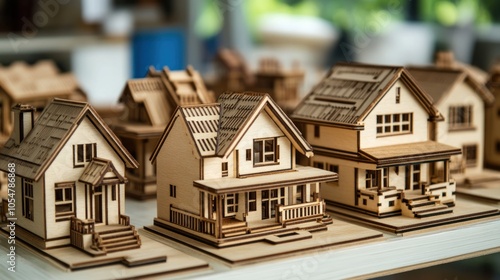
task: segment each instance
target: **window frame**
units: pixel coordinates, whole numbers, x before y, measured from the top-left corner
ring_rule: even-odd
[[[413,113],[409,112],[403,113],[397,113],[376,115],[376,136],[379,137],[399,135],[412,134],[413,132]],[[403,129],[406,125],[407,129]],[[407,120],[404,120],[406,116]]]
[[[279,146],[277,143],[277,137],[266,137],[268,138],[253,139],[253,166],[255,167],[259,166],[263,166],[279,164]],[[266,141],[272,141],[272,151],[266,151]],[[259,154],[256,147],[259,143],[261,152]],[[274,158],[271,160],[266,160],[266,156],[271,156]]]
[[[448,125],[449,131],[466,130],[471,130],[475,129],[474,124],[474,116],[473,105],[453,105],[448,107]],[[463,112],[460,111],[463,110]]]
[[[236,215],[238,211],[239,194],[237,193],[228,193],[224,195],[224,201],[223,199],[224,205],[224,217],[231,217]],[[230,207],[232,207],[232,209],[230,212]],[[232,200],[232,203],[230,203],[230,200]]]
[[[54,187],[54,198],[55,212],[56,222],[59,221],[68,220],[70,217],[75,215],[75,182],[62,182],[60,183],[56,183]],[[71,211],[60,212],[57,209],[59,205],[67,205],[71,205]],[[57,201],[57,193],[60,189],[62,196],[62,201]],[[66,190],[71,190],[71,198],[69,199],[66,198],[67,195]]]
[[[465,162],[465,165],[468,167],[473,167],[477,166],[478,160],[478,145],[476,144],[464,144],[462,148],[462,157]],[[474,154],[474,158],[473,159],[469,158],[470,153],[471,154]],[[473,153],[469,152],[470,149],[471,151],[472,149]]]
[[[22,211],[23,217],[29,220],[34,221],[34,181],[30,179],[24,178],[22,180]]]
[[[80,144],[74,144],[73,147],[73,160],[74,168],[78,168],[83,167],[95,157],[97,156],[97,148],[96,143],[82,143]],[[91,151],[89,152],[89,146]],[[80,155],[80,151],[81,149],[81,153]]]

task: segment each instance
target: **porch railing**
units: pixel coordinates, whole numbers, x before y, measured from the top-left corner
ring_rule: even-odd
[[[84,249],[85,245],[84,244],[84,235],[93,234],[95,233],[95,223],[93,219],[85,220],[79,219],[73,216],[72,216],[70,221],[70,236],[71,244],[79,248],[80,248]]]
[[[170,222],[177,225],[184,227],[197,232],[211,235],[215,236],[216,232],[215,227],[215,221],[204,218],[199,216],[177,208],[173,206],[170,206]]]
[[[438,200],[445,203],[452,202],[456,201],[455,200],[456,183],[453,179],[449,181],[433,184],[423,184],[423,190],[424,194],[433,196],[435,200]]]
[[[315,216],[323,216],[325,212],[325,201],[316,201],[318,202],[313,202],[291,205],[277,205],[277,211],[278,215],[276,217],[278,222],[283,225],[290,221],[302,219]]]
[[[130,224],[130,217],[126,215],[120,214],[119,219],[119,224],[125,226],[129,226]]]
[[[400,205],[399,201],[402,195],[403,190],[398,190],[396,187],[390,186],[389,187],[379,188],[359,189],[357,193],[358,193],[358,206],[361,208],[369,211],[378,213],[395,211],[399,209]]]

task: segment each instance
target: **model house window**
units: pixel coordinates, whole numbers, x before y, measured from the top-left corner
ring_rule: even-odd
[[[321,162],[314,161],[313,163],[313,167],[321,169],[324,169],[324,164],[325,163]]]
[[[226,194],[225,197],[224,201],[225,205],[225,216],[230,216],[236,214],[238,211],[238,194],[233,194],[235,193],[231,194]]]
[[[170,197],[176,198],[176,186],[171,184],[170,185]]]
[[[91,161],[93,157],[96,157],[96,143],[88,143],[86,144],[79,144],[73,145],[74,159],[74,167],[82,167],[87,163]]]
[[[56,220],[60,220],[62,218],[66,218],[70,216],[74,215],[74,192],[75,186],[74,182],[68,182],[66,183],[60,183],[56,184],[54,189],[55,193],[55,202]]]
[[[277,162],[278,155],[277,151],[278,147],[276,144],[276,138],[269,138],[265,139],[254,140],[254,164],[258,165],[259,164],[273,163]]]
[[[255,211],[257,210],[256,203],[256,192],[254,191],[246,193],[248,194],[248,211],[251,212]]]
[[[393,207],[395,205],[395,201],[389,201],[388,204],[389,207]]]
[[[112,185],[111,192],[111,197],[112,201],[116,201],[117,195],[117,190],[116,185]]]
[[[24,179],[22,180],[23,186],[23,191],[22,195],[23,199],[23,216],[28,219],[32,221],[34,220],[34,216],[33,189],[33,181],[29,179]]]
[[[377,115],[376,120],[376,131],[377,135],[384,135],[403,134],[412,132],[412,113],[403,113],[399,114],[395,114]]]
[[[378,171],[376,170],[366,170],[365,186],[367,190],[368,189],[373,187],[377,187],[379,186],[378,181]]]
[[[262,204],[262,219],[276,218],[276,206],[279,204],[284,205],[285,203],[285,188],[278,188],[276,189],[266,190],[262,191],[262,200],[261,198]]]
[[[401,92],[401,88],[399,87],[397,87],[396,90],[395,100],[396,104],[399,104],[400,102]]]
[[[315,138],[319,138],[320,136],[320,126],[316,125],[314,125],[314,136]]]
[[[457,129],[472,128],[473,126],[473,121],[472,119],[473,115],[473,111],[472,106],[468,105],[470,106],[453,106],[449,108],[449,116],[448,120],[450,129]]]
[[[249,161],[251,160],[251,149],[246,149],[246,160]]]
[[[223,162],[221,165],[222,173],[222,177],[227,177],[228,175],[228,164],[227,162]]]
[[[477,145],[464,145],[463,148],[463,157],[467,166],[475,166],[477,163]]]
[[[338,165],[328,164],[327,163],[328,167],[328,170],[332,172],[338,173],[339,171],[339,167]]]

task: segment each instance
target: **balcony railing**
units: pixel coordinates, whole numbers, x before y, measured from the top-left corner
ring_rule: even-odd
[[[130,224],[130,217],[126,215],[121,214],[119,217],[119,224],[125,226],[129,226]]]
[[[207,234],[214,236],[216,232],[215,227],[215,221],[207,219],[180,209],[170,206],[170,222],[177,225],[184,227],[197,232]]]
[[[291,205],[277,205],[277,211],[278,215],[276,217],[277,221],[283,225],[284,225],[288,222],[312,217],[317,216],[323,216],[325,212],[325,205],[324,201],[316,201],[318,202],[313,202]]]
[[[84,249],[85,245],[84,244],[84,235],[88,235],[96,233],[95,232],[95,223],[93,219],[85,220],[79,219],[73,216],[71,217],[70,230],[70,238],[71,244],[79,248]]]

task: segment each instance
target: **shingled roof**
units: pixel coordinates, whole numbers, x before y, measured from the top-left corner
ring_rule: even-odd
[[[404,67],[371,65],[343,63],[339,63],[331,68],[324,79],[320,81],[297,107],[291,117],[298,122],[307,122],[312,121],[324,124],[331,125],[355,127],[362,127],[364,119],[377,103],[387,92],[398,79],[408,86],[417,99],[423,106],[429,114],[431,119],[442,120],[442,117],[437,110],[432,104],[431,98],[417,86],[416,82]]]
[[[90,105],[85,102],[72,101],[61,99],[54,99],[45,109],[37,119],[34,126],[22,142],[17,147],[13,138],[9,139],[0,152],[0,170],[7,172],[9,163],[16,163],[16,175],[38,181],[64,146],[84,118],[89,117],[97,129],[122,159],[128,168],[138,168],[138,162],[131,156],[118,139]]]
[[[258,115],[264,110],[270,113],[271,117],[284,133],[291,141],[298,151],[308,156],[312,156],[312,148],[302,136],[298,129],[286,115],[266,93],[254,93],[247,92],[243,93],[225,93],[220,96],[217,104],[193,106],[180,106],[174,114],[177,115],[180,110],[180,115],[185,122],[199,152],[200,156],[213,156],[226,157],[234,148]],[[173,118],[165,130],[156,147],[151,157],[151,161],[155,161],[157,155],[167,136],[176,118]]]
[[[465,70],[457,68],[454,69],[437,67],[416,67],[412,66],[407,68],[410,73],[418,83],[433,99],[434,104],[436,104],[446,95],[447,95],[454,86],[459,83],[464,82],[471,86],[483,100],[488,105],[493,103],[495,98],[485,85],[480,83]]]

